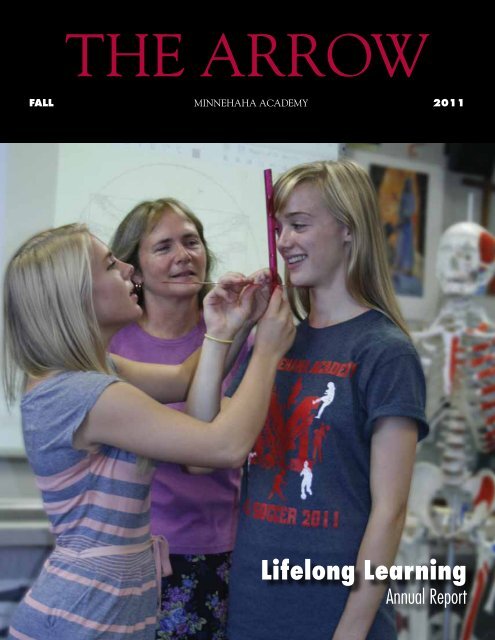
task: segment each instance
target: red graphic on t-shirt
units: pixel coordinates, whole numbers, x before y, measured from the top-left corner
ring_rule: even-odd
[[[283,493],[282,485],[286,483],[286,474],[290,471],[299,474],[304,467],[304,462],[308,461],[311,468],[322,461],[322,449],[323,441],[330,429],[329,425],[317,421],[318,427],[312,433],[310,428],[315,418],[318,408],[313,401],[318,397],[309,395],[296,402],[302,390],[302,378],[298,378],[288,397],[285,414],[292,408],[292,412],[288,418],[284,418],[284,408],[281,404],[275,391],[272,392],[270,408],[265,426],[257,440],[254,449],[255,456],[251,457],[251,464],[259,465],[263,468],[277,470],[268,498],[278,495],[282,500],[286,499]]]
[[[325,424],[314,430],[313,435],[313,458],[315,461],[322,462],[322,450],[323,440],[330,427]]]
[[[283,501],[287,500],[282,491],[282,484],[287,484],[286,480],[284,480],[285,476],[285,472],[279,472],[275,477],[270,494],[268,496],[269,499],[273,497],[276,493]]]

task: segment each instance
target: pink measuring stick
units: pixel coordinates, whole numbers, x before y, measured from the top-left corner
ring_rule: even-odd
[[[272,173],[271,169],[265,169],[264,174],[266,205],[268,241],[269,265],[272,279],[272,289],[278,284],[279,280],[277,266],[276,232],[276,220],[273,208],[273,192]]]

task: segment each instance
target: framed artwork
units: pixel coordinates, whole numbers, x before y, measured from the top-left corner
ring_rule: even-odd
[[[443,207],[443,185],[444,173],[442,167],[400,158],[389,157],[379,153],[368,153],[355,151],[350,157],[366,168],[376,189],[380,217],[385,237],[389,265],[393,283],[403,312],[407,320],[426,321],[433,319],[435,311],[435,303],[439,289],[435,275],[436,250],[442,229]]]
[[[377,193],[380,216],[385,234],[388,259],[395,290],[398,295],[406,295],[422,297],[424,289],[424,261],[426,204],[428,191],[428,174],[411,170],[371,163],[369,167],[369,173]]]

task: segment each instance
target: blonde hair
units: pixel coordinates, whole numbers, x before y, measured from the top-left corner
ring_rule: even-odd
[[[288,170],[278,178],[274,186],[274,212],[280,212],[285,206],[291,194],[296,187],[304,183],[309,183],[316,186],[331,214],[341,223],[347,226],[351,233],[350,253],[347,266],[346,283],[348,291],[358,304],[383,312],[408,336],[408,328],[399,308],[392,284],[387,258],[384,234],[378,211],[376,192],[366,171],[356,163],[349,160],[339,161],[320,161],[299,165]],[[308,288],[303,287],[289,288],[289,298],[293,311],[300,320],[310,312],[310,300]],[[286,269],[286,279],[290,276]]]
[[[144,201],[135,206],[120,223],[110,243],[111,250],[118,259],[133,265],[135,269],[141,271],[139,260],[139,250],[142,239],[150,233],[165,213],[171,211],[186,218],[195,226],[206,253],[206,269],[205,280],[209,282],[212,278],[211,272],[216,263],[216,257],[208,246],[204,233],[203,224],[195,214],[183,203],[173,198],[162,198],[152,201]],[[213,285],[203,285],[198,295],[200,304]],[[144,307],[144,299],[140,298],[140,304]]]
[[[70,224],[36,234],[21,246],[11,259],[7,267],[4,280],[4,332],[3,351],[4,357],[3,380],[7,401],[12,404],[21,389],[19,373],[23,373],[24,385],[28,375],[37,378],[47,373],[65,370],[76,371],[98,371],[110,373],[105,357],[105,350],[94,309],[92,296],[91,253],[91,236],[87,227],[81,224]]]

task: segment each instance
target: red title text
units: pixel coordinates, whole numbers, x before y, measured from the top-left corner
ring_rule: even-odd
[[[118,78],[123,76],[170,78],[192,75],[206,78],[219,77],[245,78],[274,77],[319,77],[336,76],[344,78],[360,77],[371,69],[379,68],[391,78],[398,76],[410,78],[420,64],[430,33],[373,33],[369,34],[345,33],[323,39],[307,33],[286,34],[279,36],[262,33],[231,37],[224,33],[205,51],[203,60],[196,59],[189,70],[183,60],[185,42],[181,33],[130,34],[102,33],[84,34],[68,33],[65,39],[66,45],[75,49],[78,68],[74,71],[78,77],[92,78],[95,74]]]

